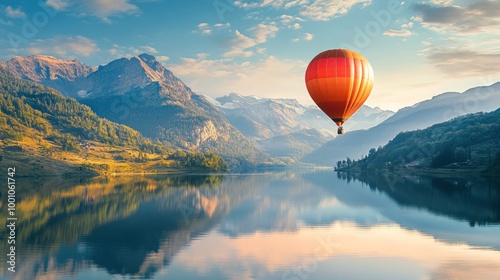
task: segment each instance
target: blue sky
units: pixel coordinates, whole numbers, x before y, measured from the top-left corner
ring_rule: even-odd
[[[488,85],[500,80],[500,0],[484,0],[469,1],[451,0],[410,1],[354,0],[333,1],[329,0],[110,0],[46,0],[36,1],[5,0],[0,5],[0,60],[6,61],[15,56],[38,54],[52,55],[64,59],[77,59],[92,66],[107,63],[116,58],[135,55],[145,52],[154,55],[196,92],[214,96],[236,92],[246,95],[277,98],[294,98],[305,104],[313,104],[304,86],[304,73],[308,63],[320,51],[336,48],[350,48],[363,54],[371,63],[375,73],[375,86],[366,104],[394,110],[410,105],[446,91],[463,91],[473,86]]]

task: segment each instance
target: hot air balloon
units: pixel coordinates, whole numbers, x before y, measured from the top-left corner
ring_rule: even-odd
[[[312,59],[307,68],[305,75],[305,80],[307,89],[311,97],[321,110],[325,113],[339,126],[338,130],[338,134],[343,134],[344,132],[342,125],[361,107],[368,97],[373,87],[374,79],[373,70],[368,61],[359,53],[345,49],[333,49],[322,52]]]

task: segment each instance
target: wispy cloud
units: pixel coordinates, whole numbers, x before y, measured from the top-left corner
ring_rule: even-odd
[[[287,15],[288,14],[284,14],[280,16],[279,16],[278,20],[280,21],[283,26],[289,28],[287,29],[292,29],[297,30],[301,28],[302,27],[300,23],[298,22],[302,22],[305,20],[301,18],[302,17]]]
[[[139,8],[135,5],[130,3],[129,0],[47,0],[45,4],[56,10],[62,10],[70,12],[76,13],[80,16],[92,16],[97,17],[101,19],[106,22],[110,22],[110,17],[119,15],[124,14],[134,14],[139,12]]]
[[[300,37],[292,39],[292,42],[298,42],[302,40],[306,41],[310,41],[314,39],[314,35],[310,33],[305,33]]]
[[[314,35],[310,33],[305,33],[304,36],[304,40],[309,41],[311,41],[314,37]]]
[[[148,53],[151,54],[155,54],[159,52],[156,49],[156,48],[149,46],[141,46],[140,48],[144,50]]]
[[[394,37],[405,37],[413,35],[413,34],[410,30],[406,29],[397,30],[391,29],[384,31],[383,35]]]
[[[254,54],[250,49],[260,44],[266,43],[268,39],[275,37],[279,29],[276,25],[270,24],[265,24],[261,23],[256,26],[249,29],[249,32],[253,33],[253,37],[246,36],[237,30],[234,33],[234,37],[227,41],[227,45],[230,49],[223,55],[226,57],[239,56],[248,57]]]
[[[449,1],[434,1],[435,4],[422,3],[413,5],[413,9],[419,14],[414,18],[420,22],[423,26],[433,31],[440,32],[450,31],[464,34],[478,34],[484,32],[492,32],[497,33],[500,26],[500,1],[486,0],[482,0],[473,3],[466,7],[454,5]]]
[[[482,52],[476,51],[464,46],[464,47],[449,48],[439,47],[429,47],[423,51],[422,55],[428,58],[433,65],[447,76],[454,78],[479,77],[500,72],[500,64],[497,62],[500,61],[500,53],[496,52]]]
[[[307,66],[306,62],[293,60],[282,60],[275,57],[271,56],[255,61],[248,61],[240,63],[236,62],[229,58],[219,59],[209,59],[199,56],[196,58],[182,58],[181,62],[168,66],[174,73],[189,84],[194,91],[215,96],[222,95],[232,92],[238,92],[247,95],[254,95],[261,96],[265,94],[269,97],[281,97],[286,96],[303,100],[309,97],[303,94],[305,89],[303,81],[303,69]]]
[[[157,49],[151,46],[143,45],[145,46],[135,47],[131,47],[121,46],[117,44],[114,44],[111,48],[107,50],[108,53],[115,58],[128,57],[130,57],[138,55],[144,53],[154,54],[158,54],[159,53]],[[164,62],[168,60],[168,57],[164,56],[156,56],[159,61]],[[158,57],[160,57],[160,59],[158,59]]]
[[[413,33],[410,29],[414,26],[413,22],[409,22],[402,25],[400,30],[391,29],[384,31],[383,35],[394,37],[406,37],[414,35],[414,31]]]
[[[65,9],[69,5],[68,1],[62,0],[47,0],[46,3],[46,5],[56,10],[61,10]]]
[[[81,56],[87,57],[93,54],[99,50],[96,43],[92,40],[83,36],[56,36],[48,39],[39,39],[31,41],[26,47],[14,50],[13,51],[15,55],[34,55],[38,54],[51,55],[67,59],[72,59]]]
[[[367,6],[371,4],[371,0],[348,0],[342,1],[320,0],[315,0],[314,2],[308,5],[304,5],[299,13],[302,15],[317,21],[327,21],[336,16],[345,14],[352,8],[357,5]]]
[[[6,16],[12,18],[21,18],[26,17],[26,14],[20,9],[22,8],[17,8],[17,9],[10,6],[7,6],[4,11],[5,11]]]
[[[316,21],[327,21],[339,15],[345,14],[352,8],[357,5],[361,5],[363,7],[367,6],[371,4],[371,0],[345,0],[341,1],[323,0],[263,0],[255,2],[256,1],[246,1],[240,0],[234,2],[235,6],[247,9],[269,7],[280,9],[289,9],[293,7],[299,7],[300,15]]]
[[[220,30],[225,29],[230,27],[230,23],[226,23],[224,24],[220,23],[212,25],[209,24],[205,22],[198,24],[197,29],[192,31],[195,34],[201,34],[206,36],[211,35],[213,34],[214,30]]]
[[[0,24],[4,25],[8,25],[12,26],[14,23],[11,21],[10,20],[6,21],[2,19],[0,19]]]
[[[170,58],[168,56],[160,55],[161,56],[156,56],[156,60],[162,62],[162,63],[166,63]]]
[[[262,0],[257,2],[253,1],[238,0],[234,2],[235,6],[243,8],[251,8],[264,7],[269,6],[277,8],[290,8],[294,6],[304,5],[308,3],[310,1],[306,0]]]

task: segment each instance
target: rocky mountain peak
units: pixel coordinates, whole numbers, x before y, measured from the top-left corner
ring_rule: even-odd
[[[141,60],[141,61],[145,63],[151,68],[155,70],[160,70],[164,69],[163,65],[157,61],[155,57],[149,54],[145,53],[141,54],[136,57]]]
[[[64,80],[73,81],[80,77],[84,77],[92,73],[95,69],[76,60],[64,60],[58,59],[52,56],[38,55],[33,55],[26,57],[15,57],[4,64],[5,68],[10,72],[19,77],[38,82],[58,80]]]
[[[190,99],[192,94],[191,90],[170,71],[163,66],[154,56],[144,53],[137,56],[117,59],[105,65],[101,66],[86,78],[87,87],[83,89],[79,89],[78,92],[84,92],[85,94],[79,94],[79,98],[96,98],[106,96],[113,96],[131,94],[131,92],[141,92],[141,96],[146,94],[148,102],[157,103],[159,106],[163,102],[185,101]]]

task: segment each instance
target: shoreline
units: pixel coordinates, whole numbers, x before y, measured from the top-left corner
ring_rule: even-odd
[[[358,169],[344,170],[335,170],[335,172],[355,173],[360,174],[368,173],[377,174],[389,174],[391,173],[405,175],[409,175],[426,176],[438,178],[465,178],[463,179],[471,178],[494,179],[496,178],[495,174],[491,172],[487,172],[487,168],[478,167],[473,169],[447,168],[429,169],[431,168],[420,169],[422,168],[410,168],[392,169],[394,170],[386,169],[376,169],[362,170]]]

